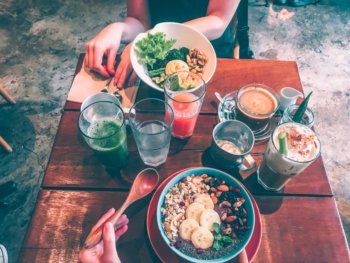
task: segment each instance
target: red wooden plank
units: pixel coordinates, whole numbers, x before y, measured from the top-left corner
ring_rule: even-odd
[[[213,129],[219,121],[217,116],[211,115],[200,115],[197,121],[194,133],[192,137],[188,140],[178,140],[174,138],[171,143],[171,147],[173,151],[186,150],[192,149],[193,150],[203,150],[207,149],[210,145],[212,136]],[[70,154],[74,154],[74,149],[82,147],[83,143],[82,137],[80,139],[79,132],[77,126],[77,122],[80,112],[72,111],[74,112],[68,111],[63,113],[60,125],[57,134],[55,143],[53,148],[60,147],[71,147],[72,153]],[[128,147],[129,151],[137,151],[136,145],[130,130],[128,130]],[[252,150],[253,153],[263,153],[265,149],[266,141],[261,143],[257,143],[255,147]]]
[[[341,223],[338,214],[334,198],[290,197],[257,197],[256,199],[262,215],[262,240],[260,248],[254,262],[286,262],[311,262],[350,262],[348,249]],[[37,205],[22,250],[19,262],[78,262],[78,252],[88,232],[100,216],[112,206],[118,208],[126,197],[126,193],[114,192],[93,192],[44,190],[40,193]],[[129,230],[117,243],[118,253],[123,262],[152,262],[156,260],[148,244],[147,234],[145,228],[145,218],[148,200],[144,200],[129,208],[126,213],[130,217]]]
[[[43,183],[43,187],[86,188],[113,189],[128,189],[133,179],[139,171],[145,167],[140,158],[131,132],[129,131],[128,141],[129,149],[129,159],[127,167],[120,172],[107,171],[102,165],[91,149],[85,144],[83,140],[78,134],[76,122],[79,112],[65,112],[62,118],[60,126],[52,152]],[[210,156],[209,151],[212,129],[217,121],[216,116],[206,116],[202,115],[199,119],[194,135],[186,142],[174,139],[171,143],[171,148],[167,162],[158,169],[163,179],[172,173],[185,168],[197,166],[208,166],[221,169],[217,164],[213,162]],[[320,158],[300,175],[290,182],[284,190],[284,194],[301,194],[324,195],[332,195],[321,158]],[[253,193],[267,193],[256,182],[256,173],[246,179],[245,183]],[[259,165],[261,158],[261,154],[264,150],[266,144],[260,144],[253,149],[254,157]],[[230,169],[226,171],[240,178],[236,170]],[[242,174],[245,179],[247,174]]]
[[[216,98],[214,94],[215,91],[219,92],[222,96],[232,91],[237,90],[241,87],[250,83],[263,83],[278,91],[282,88],[287,86],[296,88],[302,92],[302,88],[296,63],[292,61],[252,60],[218,59],[217,67],[216,71],[208,85],[207,92],[201,111],[203,113],[217,113],[218,100]],[[164,98],[163,93],[150,88],[143,84],[140,88],[138,93],[137,100],[148,97]],[[64,110],[77,110],[80,108],[80,104],[67,101]],[[82,62],[83,57],[80,57],[76,72],[79,72]]]

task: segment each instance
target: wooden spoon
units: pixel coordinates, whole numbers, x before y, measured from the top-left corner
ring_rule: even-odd
[[[241,263],[249,263],[245,248],[244,248],[238,256],[238,262]]]
[[[129,206],[136,201],[146,196],[153,191],[158,183],[159,179],[159,174],[155,169],[151,168],[146,168],[140,172],[136,177],[133,183],[129,193],[124,203],[106,222],[111,222],[114,226],[118,219]],[[94,231],[91,231],[85,241],[84,247],[88,249],[94,246],[102,240],[102,235],[104,224],[98,228]]]

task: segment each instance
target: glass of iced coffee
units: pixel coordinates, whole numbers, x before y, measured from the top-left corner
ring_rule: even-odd
[[[266,190],[279,191],[286,185],[289,180],[300,173],[319,157],[321,147],[320,142],[316,135],[311,129],[304,125],[293,122],[284,123],[276,127],[271,136],[264,154],[262,162],[257,172],[258,174],[258,181]],[[282,133],[285,133],[285,146],[286,149],[282,154],[280,148],[281,136],[278,136]]]
[[[246,124],[251,128],[254,133],[258,133],[265,130],[267,127],[269,122],[279,107],[279,103],[277,98],[277,94],[274,90],[264,84],[253,83],[240,88],[236,97],[236,119],[240,120]]]

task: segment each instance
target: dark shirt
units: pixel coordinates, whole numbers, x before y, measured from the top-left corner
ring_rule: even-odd
[[[209,0],[148,0],[149,9],[150,17],[150,24],[152,28],[157,24],[163,22],[176,22],[181,23],[201,17],[206,16],[207,9]],[[216,52],[217,57],[224,58],[233,58],[233,54],[234,42],[233,35],[231,29],[229,25],[225,30],[221,37],[211,42]]]

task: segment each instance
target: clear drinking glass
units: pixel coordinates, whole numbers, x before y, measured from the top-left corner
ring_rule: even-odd
[[[290,105],[284,110],[283,115],[280,121],[280,123],[293,122],[293,118],[299,106],[298,104],[294,104]],[[302,124],[310,128],[312,128],[313,125],[315,121],[315,116],[313,111],[309,108],[307,108],[302,118],[301,123]]]
[[[127,136],[125,124],[125,118],[123,110],[118,104],[108,101],[100,101],[91,104],[84,109],[80,114],[78,120],[78,126],[80,133],[90,148],[93,149],[100,159],[102,163],[109,167],[118,168],[125,166],[128,154],[127,147]]]
[[[204,81],[200,76],[193,73],[180,71],[171,75],[165,80],[164,85],[165,97],[167,102],[172,108],[174,112],[174,121],[172,135],[177,138],[184,139],[192,136],[195,126],[206,92],[206,85]]]
[[[157,99],[143,99],[135,104],[129,111],[129,121],[141,158],[146,165],[153,166],[155,167],[165,163],[169,150],[171,136],[171,132],[174,119],[174,113],[170,106],[164,101]]]
[[[287,184],[290,179],[299,174],[319,157],[321,148],[320,142],[314,132],[306,126],[299,123],[291,122],[288,123],[284,123],[276,127],[272,134],[264,153],[263,160],[257,172],[258,174],[258,181],[266,190],[279,191]],[[281,154],[279,150],[279,143],[278,136],[280,132],[286,132],[290,136],[294,138],[291,142],[287,144],[287,155]]]

